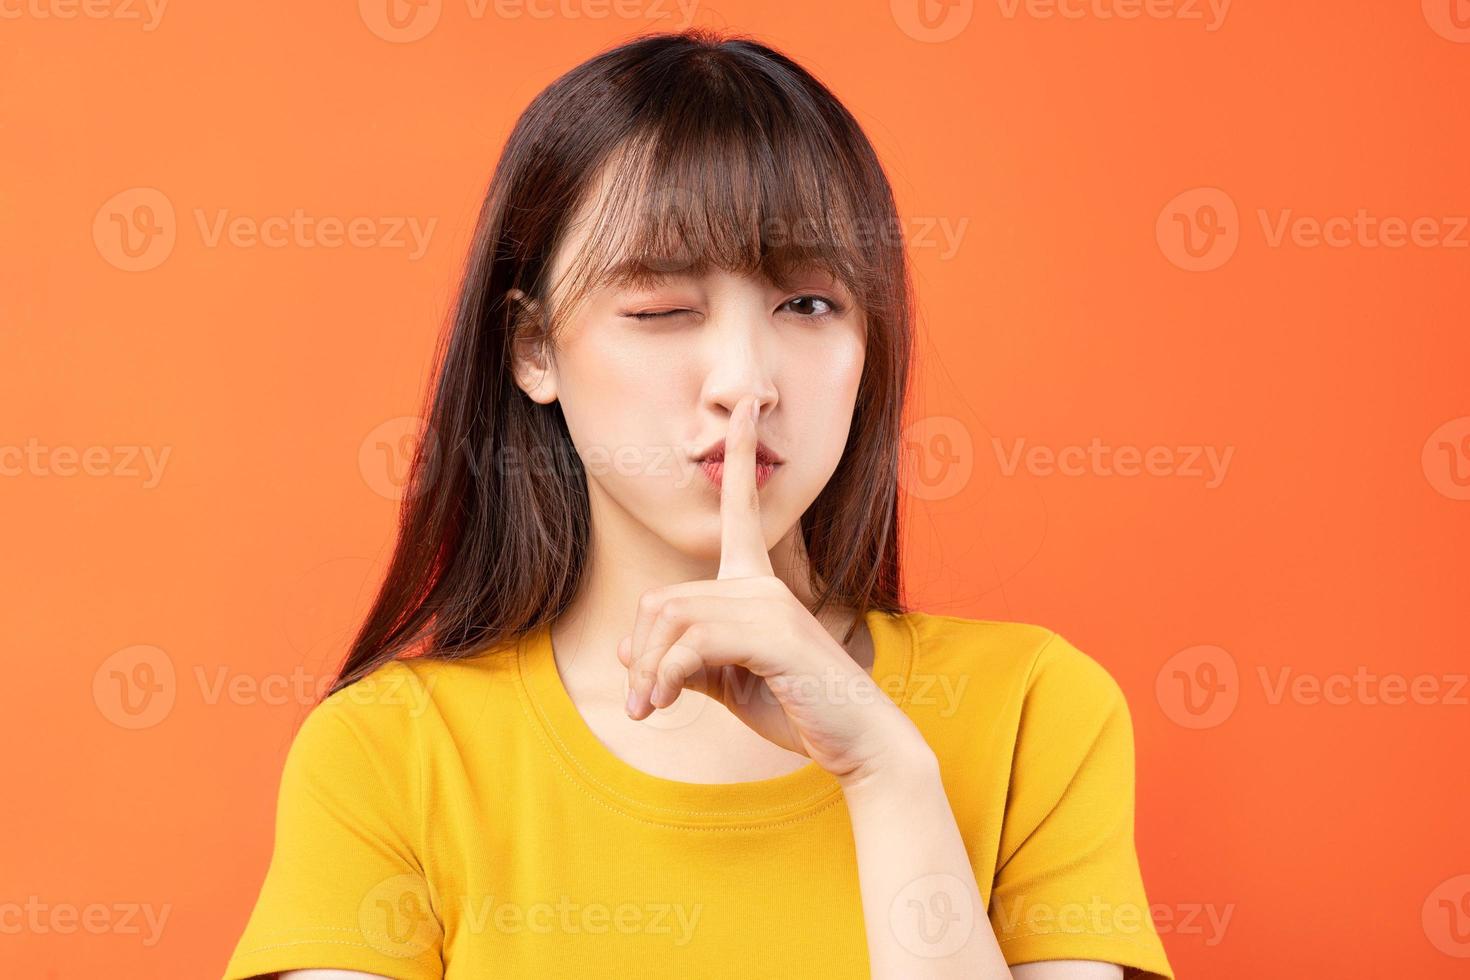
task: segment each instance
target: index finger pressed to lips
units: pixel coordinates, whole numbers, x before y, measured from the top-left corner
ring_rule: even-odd
[[[721,518],[721,559],[717,579],[769,575],[773,572],[761,527],[756,462],[757,426],[755,415],[759,408],[759,400],[752,396],[739,403],[731,414],[726,438],[720,490]]]

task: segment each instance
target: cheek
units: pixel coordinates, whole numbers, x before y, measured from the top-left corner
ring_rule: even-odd
[[[688,356],[665,345],[643,343],[619,330],[588,330],[557,352],[558,398],[575,443],[581,451],[628,454],[652,450],[669,440],[669,421],[683,417],[692,399],[690,384],[696,385]]]
[[[591,391],[618,393],[641,391],[657,392],[677,368],[677,358],[671,357],[670,350],[632,340],[623,331],[599,330],[589,332],[581,342],[566,351],[565,372],[569,388]]]
[[[806,458],[800,469],[803,493],[814,494],[830,477],[840,463],[849,432],[864,365],[864,345],[860,336],[827,337],[824,342],[790,353],[781,397],[791,438]]]
[[[789,351],[786,359],[787,391],[793,403],[799,401],[804,412],[816,412],[824,417],[850,417],[863,371],[865,352],[862,337],[850,332],[822,338]]]

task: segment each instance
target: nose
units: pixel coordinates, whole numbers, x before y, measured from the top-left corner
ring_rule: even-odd
[[[765,417],[775,407],[778,398],[770,352],[762,341],[763,326],[757,317],[731,316],[725,322],[709,332],[709,348],[705,355],[707,365],[704,404],[727,418],[746,397],[755,397],[760,408],[757,417]]]

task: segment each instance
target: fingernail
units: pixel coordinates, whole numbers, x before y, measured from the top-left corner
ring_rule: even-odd
[[[635,690],[630,689],[627,697],[626,708],[627,712],[630,716],[634,714],[636,706],[637,697]]]
[[[759,419],[760,407],[759,399],[752,399],[750,413],[751,420],[756,423]]]

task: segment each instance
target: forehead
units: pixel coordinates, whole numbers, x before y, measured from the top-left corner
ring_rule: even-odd
[[[837,285],[846,284],[835,263],[825,250],[811,248],[782,251],[763,236],[772,226],[778,230],[790,223],[778,217],[752,221],[757,216],[715,212],[719,204],[694,197],[690,192],[663,189],[645,193],[617,187],[610,178],[612,167],[605,167],[568,222],[548,268],[555,286],[587,293],[603,290],[643,289],[708,277],[720,272],[784,286],[799,277]]]
[[[707,278],[719,273],[781,285],[763,269],[749,270],[719,267],[707,260],[688,265],[681,265],[674,262],[650,264],[638,257],[624,256],[610,263],[590,284],[592,290],[630,290],[649,289]],[[788,280],[797,278],[817,280],[826,284],[837,285],[837,278],[830,269],[815,263],[800,265],[784,270],[784,278]]]

